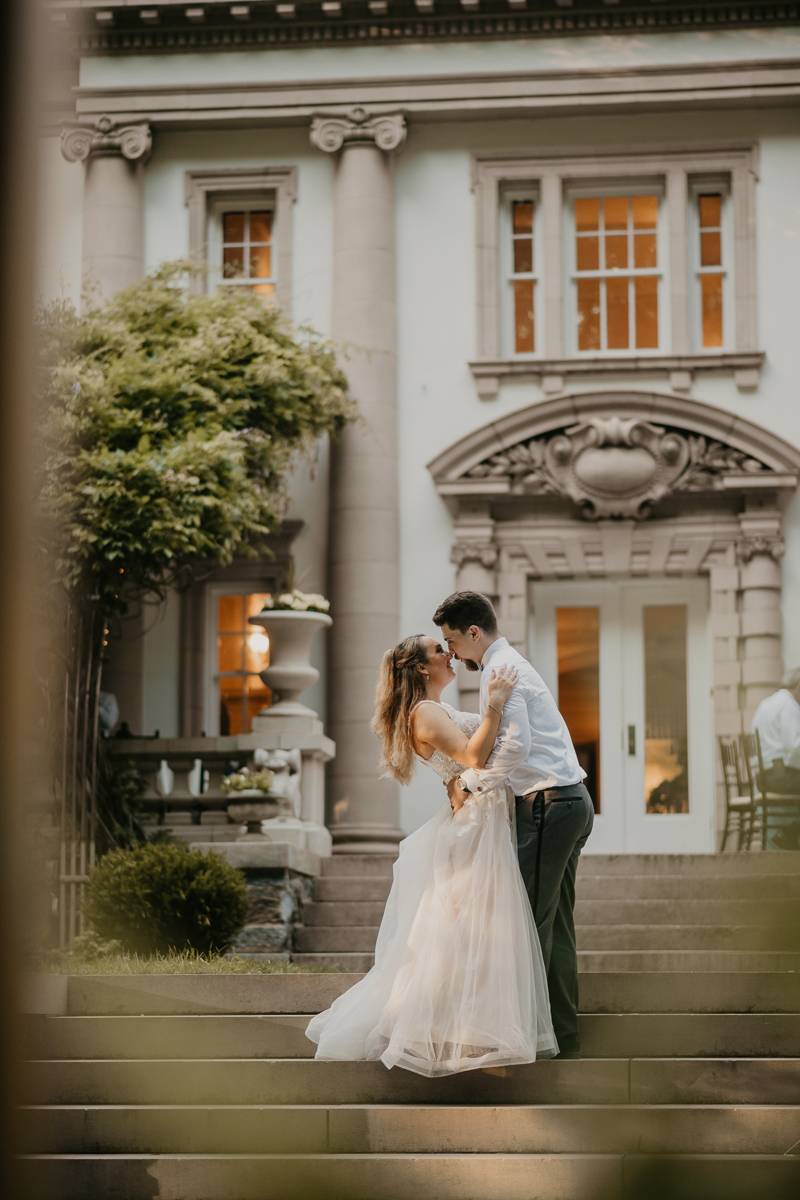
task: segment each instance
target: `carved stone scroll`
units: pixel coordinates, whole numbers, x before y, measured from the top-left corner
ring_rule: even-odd
[[[495,454],[467,471],[466,479],[508,479],[513,494],[558,495],[570,498],[588,519],[611,518],[646,519],[657,502],[672,492],[717,490],[728,486],[739,477],[751,486],[755,476],[763,476],[765,487],[769,486],[770,470],[761,462],[743,452],[719,442],[640,419],[613,414],[597,416],[553,434],[529,440]]]
[[[388,152],[400,150],[406,141],[406,121],[400,113],[373,116],[361,107],[355,107],[346,117],[332,116],[315,116],[310,131],[310,140],[315,147],[327,153],[335,153],[344,146],[362,143],[372,143],[382,150]]]
[[[103,116],[93,125],[82,125],[65,127],[62,132],[61,145],[62,154],[68,162],[86,161],[90,156],[121,156],[131,161],[147,160],[152,148],[152,134],[148,123],[119,125],[108,116]]]

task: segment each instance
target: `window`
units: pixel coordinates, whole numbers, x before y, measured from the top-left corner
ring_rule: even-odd
[[[755,199],[758,176],[758,145],[746,143],[685,146],[591,147],[581,150],[483,151],[472,155],[472,179],[476,200],[476,354],[469,364],[480,400],[493,401],[506,383],[523,379],[540,388],[545,397],[563,394],[571,380],[585,380],[591,375],[662,376],[677,393],[691,388],[698,372],[724,371],[743,393],[757,390],[765,354],[757,348],[755,231]]]
[[[274,206],[263,198],[248,203],[237,200],[216,202],[212,207],[209,240],[210,261],[209,286],[211,291],[221,285],[244,288],[264,297],[270,303],[275,295],[275,221]]]
[[[536,350],[536,320],[538,252],[536,245],[536,201],[534,195],[529,194],[509,194],[505,199],[506,303],[508,310],[507,326],[510,332],[510,352],[514,354],[533,354]]]
[[[723,348],[729,339],[726,335],[728,316],[729,273],[728,266],[731,257],[727,234],[727,190],[721,185],[704,186],[698,183],[693,186],[693,197],[692,262],[694,273],[693,334],[698,350],[713,350]]]
[[[292,210],[296,195],[297,167],[275,167],[190,171],[185,172],[185,193],[189,216],[189,253],[192,258],[203,264],[203,270],[193,274],[190,286],[194,293],[212,291],[224,281],[230,286],[242,286],[264,296],[267,302],[276,302],[288,316],[291,312],[292,290]]]
[[[659,195],[651,193],[636,195],[576,196],[573,201],[574,248],[575,333],[578,352],[645,350],[659,348],[659,248],[658,243]]]
[[[270,704],[271,694],[258,675],[269,663],[269,641],[263,629],[248,623],[248,618],[262,610],[266,594],[256,593],[246,594],[217,591],[214,597],[216,670],[214,676],[218,702],[218,731],[220,736],[236,735],[251,732],[253,716]]]

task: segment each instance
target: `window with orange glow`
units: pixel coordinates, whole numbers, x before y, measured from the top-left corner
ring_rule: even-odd
[[[511,260],[510,283],[512,291],[513,331],[513,348],[515,353],[534,353],[536,349],[535,322],[535,307],[536,267],[534,242],[535,212],[535,200],[527,198],[510,198],[510,220]]]
[[[217,597],[217,673],[219,684],[219,736],[235,735],[252,732],[252,717],[270,704],[271,694],[259,675],[269,664],[269,641],[263,628],[248,624],[248,618],[262,611],[266,594],[229,594]]]
[[[658,235],[659,196],[652,194],[579,197],[574,198],[576,322],[577,349],[581,352],[622,351],[659,348],[658,290],[660,277]]]
[[[273,272],[273,212],[266,208],[251,211],[233,210],[223,211],[221,215],[222,229],[222,280],[227,285],[244,287],[268,299],[274,297],[275,283]]]
[[[722,223],[723,197],[720,192],[702,192],[697,197],[699,231],[698,278],[700,294],[701,344],[704,349],[720,348],[724,345],[723,328],[723,291],[724,281]]]

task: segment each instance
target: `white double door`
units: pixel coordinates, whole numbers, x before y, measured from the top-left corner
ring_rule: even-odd
[[[707,585],[704,580],[680,581],[666,580],[655,583],[604,582],[546,583],[534,585],[529,657],[554,695],[568,725],[598,810],[587,853],[705,853],[714,851],[714,794],[713,719]]]

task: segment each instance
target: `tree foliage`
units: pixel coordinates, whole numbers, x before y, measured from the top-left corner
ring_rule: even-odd
[[[122,586],[160,595],[181,569],[201,561],[224,566],[238,553],[251,553],[282,515],[287,474],[295,458],[325,432],[336,433],[355,413],[331,346],[307,330],[292,330],[278,312],[243,290],[221,289],[211,296],[188,296],[183,287],[187,264],[171,263],[116,295],[110,302],[79,315],[70,304],[55,303],[42,313],[44,455],[40,494],[45,523],[51,532],[49,575],[71,591],[94,596],[106,610],[124,607]]]

